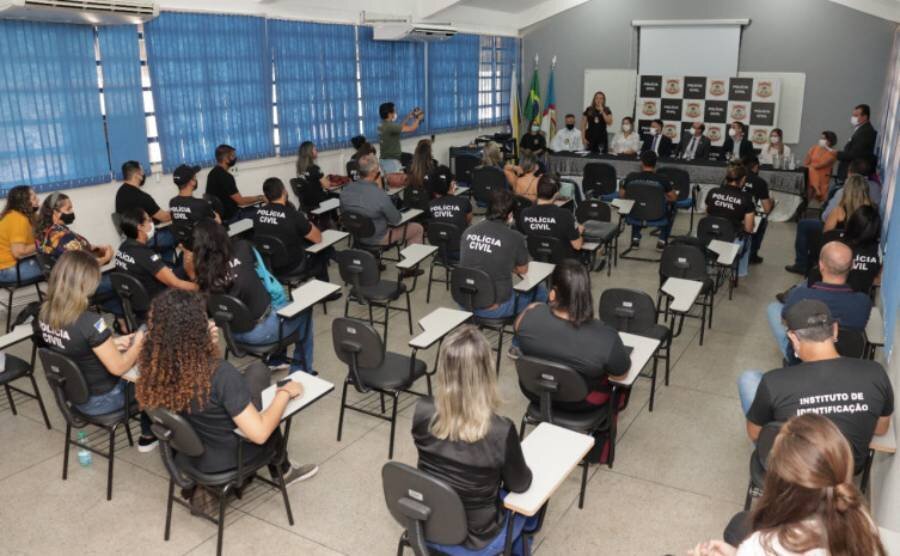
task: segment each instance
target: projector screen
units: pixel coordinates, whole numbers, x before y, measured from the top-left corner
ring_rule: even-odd
[[[737,24],[712,25],[708,24],[696,25],[645,25],[640,27],[638,73],[642,75],[655,75],[715,76],[730,77],[737,77],[741,26]]]

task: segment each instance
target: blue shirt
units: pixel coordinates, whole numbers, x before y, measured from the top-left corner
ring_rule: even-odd
[[[868,320],[871,309],[871,299],[864,293],[856,292],[849,286],[845,284],[840,285],[817,282],[810,286],[804,285],[793,288],[787,296],[782,312],[782,317],[789,307],[800,300],[809,299],[821,301],[829,307],[833,317],[841,327],[850,329],[863,330]]]

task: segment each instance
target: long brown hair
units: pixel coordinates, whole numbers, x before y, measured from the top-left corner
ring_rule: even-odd
[[[429,139],[422,139],[417,144],[410,167],[408,178],[408,185],[417,188],[423,188],[425,176],[429,174],[433,168],[432,144]]]
[[[54,213],[61,210],[65,205],[69,198],[66,194],[59,192],[53,192],[45,198],[39,210],[35,220],[34,231],[35,238],[43,239],[44,232],[52,226]]]
[[[136,386],[136,397],[143,408],[163,407],[175,412],[190,411],[191,401],[196,399],[199,407],[203,407],[208,400],[211,387],[211,379],[218,362],[218,350],[209,333],[205,300],[200,294],[174,289],[169,289],[154,298],[149,314],[146,334],[138,362],[142,374]]]
[[[844,210],[845,218],[848,218],[861,207],[873,204],[869,194],[869,188],[867,179],[860,175],[852,175],[847,177],[843,187],[843,194],[839,206]]]
[[[100,269],[96,258],[89,252],[79,250],[63,252],[54,266],[49,278],[46,298],[40,308],[39,320],[54,329],[62,329],[76,321],[89,307],[89,298],[95,291],[100,281]]]
[[[6,203],[3,210],[0,214],[0,220],[4,217],[11,211],[19,212],[33,222],[34,218],[34,213],[31,201],[31,196],[32,190],[30,186],[24,185],[20,185],[12,188],[7,192]]]
[[[763,496],[752,516],[752,530],[760,532],[763,545],[768,554],[772,552],[771,542],[775,537],[785,549],[799,553],[818,548],[826,548],[829,554],[849,556],[882,556],[886,554],[878,536],[874,523],[866,510],[862,496],[852,481],[854,461],[849,444],[837,427],[827,418],[812,413],[789,419],[779,432],[769,456]],[[819,525],[811,525],[810,520],[816,520]]]

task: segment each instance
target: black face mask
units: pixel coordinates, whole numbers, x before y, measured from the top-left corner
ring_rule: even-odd
[[[146,180],[146,175],[142,176],[140,181],[139,186],[143,186],[145,184]]]
[[[72,213],[61,213],[60,218],[63,224],[67,225],[71,225],[74,221],[75,220],[75,216],[74,212]]]
[[[566,129],[571,130],[573,130],[575,126],[575,124],[567,124],[569,123],[565,124]]]
[[[235,157],[231,159],[228,163],[229,168],[230,167],[233,167],[237,162],[237,158],[235,155]]]

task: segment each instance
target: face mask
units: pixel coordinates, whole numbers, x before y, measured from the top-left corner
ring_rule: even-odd
[[[235,157],[231,159],[228,163],[228,166],[231,167],[235,166],[235,165],[237,162],[237,158],[235,155]]]
[[[630,132],[632,128],[631,124],[622,124],[622,130],[625,132]],[[651,134],[653,134],[653,130],[651,128]]]
[[[819,145],[823,147],[828,147],[828,143],[826,139],[819,139],[818,142]]]
[[[39,206],[31,205],[30,208],[32,213],[36,213],[38,212],[40,208]]]
[[[658,131],[657,128],[653,128],[651,127],[649,131],[649,132],[651,136],[655,136],[658,135]]]
[[[533,133],[537,133],[540,131],[540,127],[538,126],[533,126],[532,125],[531,130]]]
[[[60,218],[62,222],[66,225],[70,225],[74,222],[75,218],[75,214],[73,213],[61,213]]]
[[[151,226],[148,232],[147,233],[147,241],[149,241],[154,237],[155,233],[155,224],[151,221]]]
[[[575,124],[568,124],[568,123],[564,126],[569,130],[573,130],[575,126]]]
[[[145,184],[146,180],[146,175],[143,175],[140,180],[139,185],[142,186]]]
[[[733,138],[735,137],[737,133],[735,129],[733,128],[729,128],[728,133],[729,136]]]
[[[852,125],[855,126],[859,125],[859,118],[855,116],[852,116],[850,120]]]
[[[780,143],[781,139],[779,136],[771,136],[770,139],[770,141],[772,144],[776,144]]]

